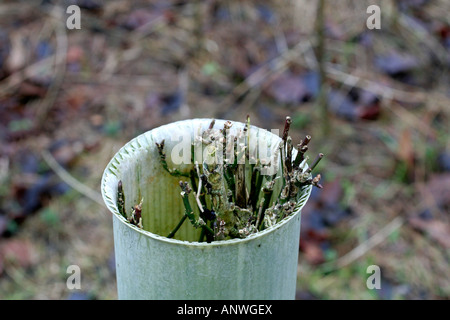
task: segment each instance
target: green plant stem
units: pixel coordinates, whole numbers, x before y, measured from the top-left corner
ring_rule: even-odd
[[[166,159],[166,154],[164,150],[165,142],[165,140],[162,140],[161,143],[155,143],[157,147],[160,158],[161,163],[163,167],[167,172],[173,176],[178,177],[180,176],[189,177],[189,173],[183,173],[175,169],[172,170],[168,168],[168,165]]]
[[[235,196],[236,201],[236,205],[240,207],[241,208],[245,208],[247,202],[246,197],[245,176],[245,164],[238,164],[236,176],[236,198]]]
[[[248,201],[248,206],[250,206],[254,209],[256,209],[257,202],[261,187],[262,181],[263,176],[261,175],[260,170],[258,166],[258,164],[257,163],[254,167],[253,165],[251,180],[250,193]]]
[[[175,234],[182,225],[186,219],[187,217],[185,214],[175,228],[171,231],[167,237],[167,238],[171,238],[174,237]]]
[[[203,242],[204,241],[205,233],[205,229],[202,228],[201,233],[199,238],[199,242]]]
[[[191,223],[194,227],[199,227],[199,226],[206,231],[207,231],[212,234],[214,234],[213,230],[206,225],[206,223],[204,224],[200,224],[196,221],[194,213],[188,199],[191,190],[189,187],[187,183],[184,183],[180,181],[180,186],[182,190],[182,193],[181,193],[185,210],[185,214]]]
[[[264,188],[263,187],[263,192],[264,196],[260,205],[260,213],[258,219],[260,221],[258,221],[256,226],[258,230],[261,230],[263,226],[263,222],[265,214],[266,209],[269,207],[269,203],[271,199],[273,192],[274,183],[275,181],[271,180],[273,181],[268,182]]]
[[[285,165],[288,173],[290,174],[292,171],[292,150],[293,152],[292,138],[289,136],[288,135],[287,142],[286,157],[285,161]]]
[[[249,148],[250,144],[250,117],[248,114],[247,117],[244,130],[244,135],[246,135],[246,146],[245,155],[247,160],[249,160],[250,156],[250,152]]]
[[[284,147],[281,149],[282,167],[282,175],[284,179],[283,178],[282,193],[286,188],[286,194],[289,195],[290,183],[290,173],[289,173],[286,165],[287,161],[286,154],[286,150]]]
[[[313,170],[314,170],[317,165],[323,157],[324,155],[323,153],[319,153],[317,157],[316,157],[314,161],[311,165],[307,170],[308,174],[309,173]]]
[[[304,160],[304,156],[308,148],[307,144],[310,142],[311,138],[311,136],[310,135],[306,135],[305,139],[300,142],[297,146],[298,153],[297,154],[293,164],[294,168],[298,168],[303,161]]]
[[[235,200],[235,194],[236,190],[235,189],[235,180],[234,175],[231,171],[230,168],[226,167],[228,168],[224,168],[224,177],[227,183],[228,187],[228,188],[231,192],[229,199],[230,202],[234,202]]]

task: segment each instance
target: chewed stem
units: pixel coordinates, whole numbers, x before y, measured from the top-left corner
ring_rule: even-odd
[[[125,196],[123,190],[123,185],[121,179],[118,183],[117,203],[119,213],[126,219],[127,219],[127,216],[125,208]]]
[[[317,157],[316,157],[314,161],[311,165],[307,170],[308,174],[309,173],[313,170],[314,170],[317,165],[324,156],[324,154],[323,153],[319,153]]]
[[[206,231],[212,234],[214,234],[213,230],[207,226],[205,222],[202,223],[201,221],[196,221],[194,213],[188,199],[189,194],[192,190],[187,182],[184,182],[180,181],[180,187],[182,191],[181,194],[183,200],[183,204],[185,208],[185,215],[189,220],[194,227],[200,227]]]

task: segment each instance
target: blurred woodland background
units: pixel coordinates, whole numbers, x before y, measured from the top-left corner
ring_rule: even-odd
[[[283,127],[286,114],[293,118],[292,137],[297,142],[309,133],[313,138],[310,154],[326,153],[316,172],[322,173],[324,189],[314,191],[302,216],[297,299],[450,299],[450,97],[448,68],[450,64],[450,4],[449,0],[317,1],[296,0],[284,1],[185,1],[69,0],[3,1],[0,8],[0,299],[117,299],[111,217],[99,194],[100,179],[106,165],[119,148],[135,136],[163,124],[187,118],[212,117],[243,121],[248,113],[253,124],[268,129]],[[382,278],[380,291],[366,288],[367,266],[380,265]],[[366,28],[367,7],[373,3],[381,7],[381,30]],[[81,269],[81,290],[69,290],[66,286],[68,265],[78,265]],[[81,8],[81,29],[68,30],[66,8],[73,3]]]

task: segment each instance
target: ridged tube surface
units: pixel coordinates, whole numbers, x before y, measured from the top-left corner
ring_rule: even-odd
[[[119,299],[294,299],[295,295],[300,231],[301,210],[310,195],[311,188],[307,188],[300,198],[297,211],[289,217],[274,226],[243,239],[236,239],[206,243],[197,242],[201,230],[194,228],[186,221],[172,240],[166,237],[183,216],[183,206],[178,183],[181,178],[172,176],[162,169],[155,143],[165,139],[166,149],[170,151],[178,142],[170,135],[190,134],[192,139],[198,129],[205,130],[210,123],[211,119],[194,119],[177,122],[154,129],[143,134],[130,141],[115,155],[106,168],[102,180],[101,189],[104,200],[108,208],[113,214],[113,223],[118,295]],[[126,201],[125,206],[130,212],[132,206],[143,199],[143,230],[128,223],[117,211],[117,184],[122,180]],[[268,131],[251,126],[250,132],[251,136],[262,137],[272,150],[281,139]],[[192,164],[177,166],[178,170],[191,170]],[[222,128],[225,120],[217,120],[214,128]],[[235,132],[245,124],[234,121]],[[168,154],[168,167],[175,167],[171,162]]]

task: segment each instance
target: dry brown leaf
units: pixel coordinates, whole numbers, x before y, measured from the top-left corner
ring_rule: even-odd
[[[433,197],[437,205],[443,207],[450,206],[450,172],[444,173],[436,174],[432,175],[425,188],[427,189],[426,191]]]
[[[409,218],[409,222],[413,228],[420,231],[425,233],[433,239],[437,241],[442,247],[446,248],[450,248],[450,225],[449,225],[442,221],[434,219],[430,220],[426,220],[416,217]]]
[[[32,265],[36,260],[37,256],[36,251],[33,245],[30,241],[21,239],[12,239],[5,241],[0,244],[0,274],[5,269],[3,269],[6,265],[11,264],[18,266],[22,268],[26,268]]]

